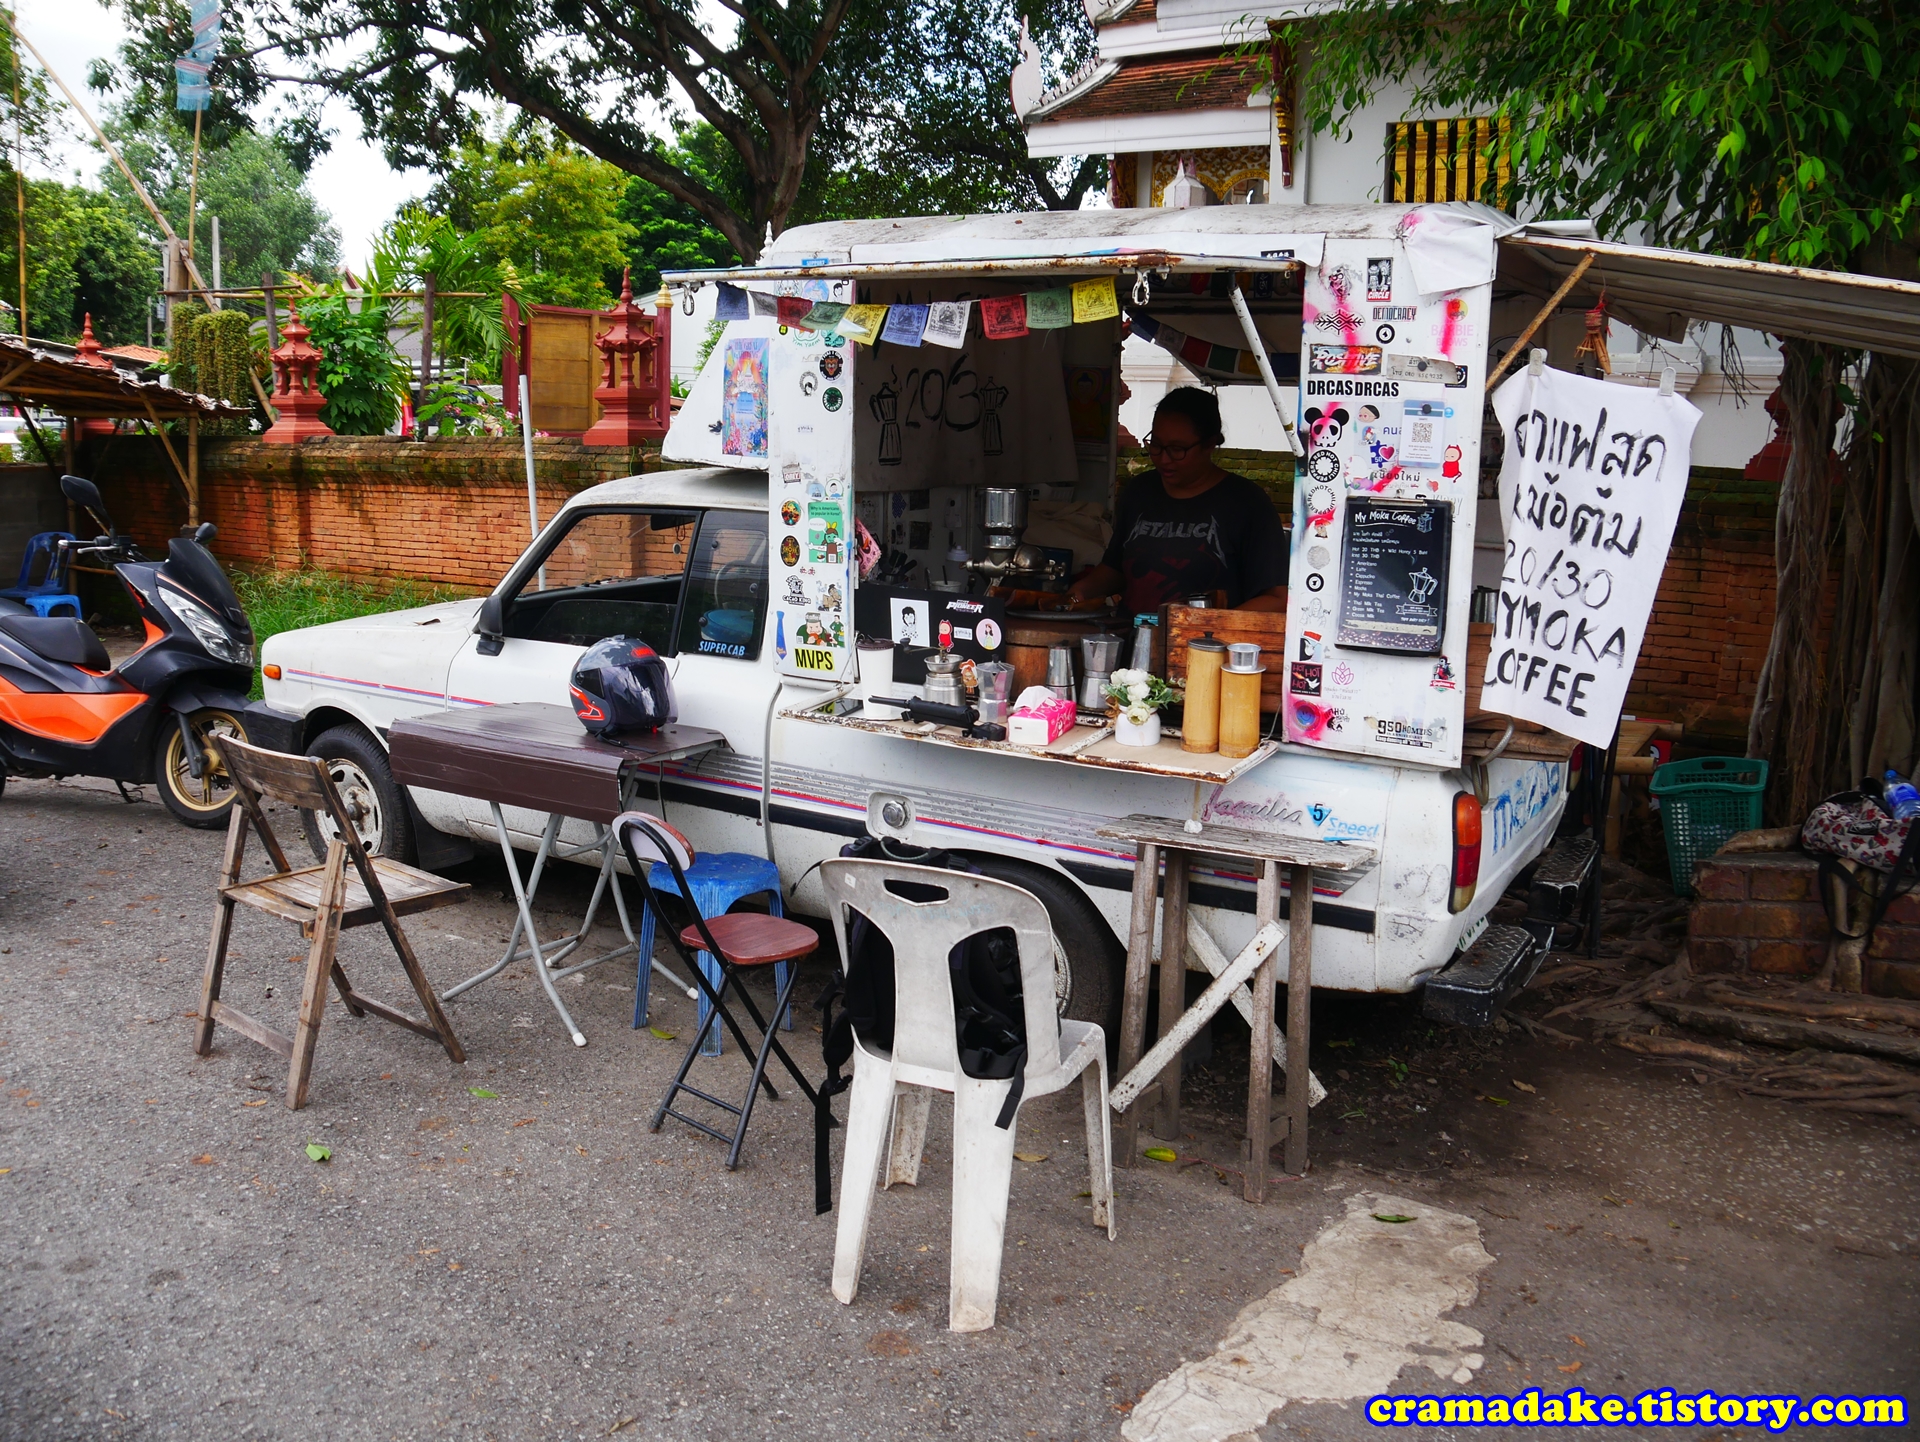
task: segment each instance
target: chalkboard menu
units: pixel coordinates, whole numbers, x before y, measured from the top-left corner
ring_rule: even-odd
[[[1376,500],[1350,497],[1346,510],[1341,569],[1342,585],[1336,643],[1343,646],[1415,654],[1436,654],[1442,650],[1446,614],[1452,510],[1449,502],[1436,500]]]

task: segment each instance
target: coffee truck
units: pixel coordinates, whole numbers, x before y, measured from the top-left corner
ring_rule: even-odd
[[[548,522],[490,596],[282,634],[267,642],[267,703],[293,747],[328,756],[372,846],[434,863],[458,845],[497,839],[484,803],[393,785],[379,739],[396,718],[433,709],[567,698],[567,678],[583,647],[614,633],[645,638],[668,659],[681,720],[725,733],[727,747],[645,777],[639,803],[662,812],[700,848],[772,856],[800,913],[825,914],[816,864],[868,832],[959,852],[1038,895],[1053,917],[1060,1007],[1116,1032],[1135,853],[1100,830],[1140,813],[1363,847],[1365,866],[1316,878],[1314,985],[1363,992],[1429,991],[1441,1015],[1480,1022],[1531,973],[1594,858],[1585,837],[1552,845],[1567,804],[1571,741],[1479,710],[1490,627],[1475,620],[1502,571],[1498,510],[1489,481],[1500,443],[1483,405],[1491,339],[1516,335],[1540,306],[1541,282],[1510,283],[1503,239],[1566,240],[1569,226],[1529,229],[1484,206],[1452,205],[1111,210],[824,223],[788,230],[754,265],[667,275],[676,294],[716,289],[720,330],[662,448],[674,468],[585,489]],[[1177,606],[1151,618],[1148,663],[1180,679],[1189,642],[1204,635],[1261,646],[1263,734],[1250,756],[1187,753],[1173,724],[1154,747],[1123,746],[1097,711],[1045,746],[1015,745],[926,703],[928,657],[1013,664],[1016,696],[1082,634],[1136,639],[1135,616],[1069,609],[1064,584],[1102,554],[1120,476],[1120,348],[1128,333],[1166,347],[1204,386],[1251,386],[1275,408],[1294,455],[1286,614]],[[1235,955],[1254,932],[1254,886],[1242,862],[1195,867],[1189,950]],[[1487,926],[1492,905],[1530,867],[1541,903],[1527,928]],[[507,811],[515,844],[536,848],[544,817]]]

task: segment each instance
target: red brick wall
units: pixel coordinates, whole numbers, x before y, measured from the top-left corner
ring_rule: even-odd
[[[242,569],[316,567],[354,574],[409,577],[479,589],[489,589],[527,545],[529,530],[523,451],[519,442],[456,441],[419,443],[384,437],[324,439],[293,446],[267,446],[255,441],[209,442],[202,447],[200,516],[221,528],[215,549],[225,563]],[[89,460],[117,524],[147,547],[160,547],[187,520],[184,491],[156,443],[121,435]],[[579,489],[662,466],[655,451],[584,447],[574,440],[536,440],[537,494],[543,524]]]
[[[1775,594],[1774,535],[1778,485],[1744,480],[1736,471],[1699,468],[1693,473],[1627,701],[1628,713],[1686,721],[1690,736],[1723,738],[1743,752],[1746,722],[1770,640]]]
[[[1810,855],[1793,852],[1713,858],[1700,864],[1696,872],[1696,899],[1689,913],[1688,953],[1695,971],[1749,972],[1810,977],[1823,966],[1831,930],[1817,890],[1818,861]],[[1880,995],[1920,998],[1920,893],[1911,893],[1891,903],[1863,961],[1865,990]]]

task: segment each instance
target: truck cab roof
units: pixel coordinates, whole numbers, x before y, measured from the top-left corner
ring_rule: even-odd
[[[765,472],[722,468],[696,468],[661,471],[631,476],[597,485],[571,496],[563,510],[614,505],[664,506],[754,512],[764,512],[768,503],[768,484]]]

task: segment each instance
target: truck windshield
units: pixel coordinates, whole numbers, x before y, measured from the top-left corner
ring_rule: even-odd
[[[619,510],[578,512],[554,539],[508,604],[506,632],[509,637],[584,647],[616,634],[643,640],[663,654],[672,654],[675,620],[698,512]]]
[[[763,514],[713,510],[705,513],[687,576],[680,625],[679,649],[682,654],[716,655],[748,660],[757,659],[762,639],[767,599],[767,524]]]

